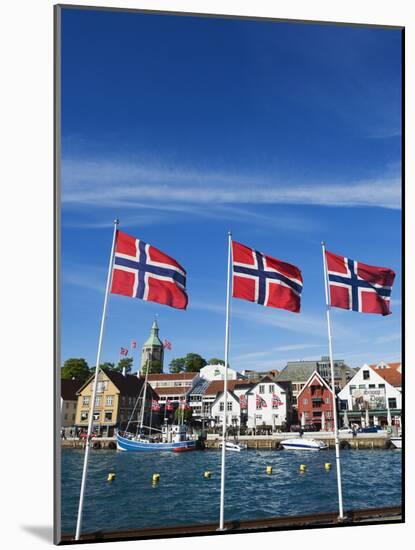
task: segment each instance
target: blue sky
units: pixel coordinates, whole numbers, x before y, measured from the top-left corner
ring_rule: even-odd
[[[236,240],[301,268],[304,280],[302,311],[299,315],[238,300],[232,300],[230,364],[237,370],[281,368],[290,360],[317,358],[328,353],[320,241],[325,239],[328,250],[370,264],[394,268],[397,274],[392,294],[392,315],[385,317],[332,309],[334,355],[357,367],[365,362],[401,360],[401,34],[399,30],[187,17],[64,9],[62,15],[62,358],[84,357],[94,365],[114,216],[120,218],[120,229],[156,246],[182,263],[188,274],[189,307],[186,312],[112,294],[110,298],[102,360],[118,361],[120,346],[128,347],[130,341],[144,342],[156,313],[162,338],[169,338],[174,348],[166,354],[166,361],[193,351],[207,357],[223,357],[227,245],[227,231],[231,229]]]

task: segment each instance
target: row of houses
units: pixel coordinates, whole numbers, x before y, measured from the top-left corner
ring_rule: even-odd
[[[238,372],[228,367],[228,388],[226,402],[228,425],[239,429],[242,425],[249,429],[286,430],[295,425],[328,431],[333,429],[333,400],[330,385],[330,365],[327,356],[318,360],[289,362],[282,371],[257,372],[253,370]],[[364,365],[358,369],[351,369],[340,359],[334,364],[336,393],[340,424],[375,425],[400,425],[402,402],[401,391],[401,363],[381,363],[374,365]],[[148,425],[163,421],[165,417],[171,420],[175,409],[185,401],[192,411],[192,422],[206,428],[220,427],[225,416],[224,381],[225,369],[223,365],[207,365],[198,372],[173,374],[160,372],[148,374],[144,423]],[[100,370],[97,395],[92,413],[95,430],[104,435],[111,436],[117,426],[124,427],[130,418],[137,419],[141,405],[140,397],[144,394],[144,378],[136,374],[122,374],[114,371]],[[87,428],[93,382],[92,378],[82,385],[73,380],[62,380],[62,427]],[[150,412],[155,400],[160,406],[160,413]]]

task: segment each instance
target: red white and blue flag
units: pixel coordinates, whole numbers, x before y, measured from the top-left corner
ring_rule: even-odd
[[[155,302],[180,309],[187,309],[188,297],[186,293],[186,271],[177,261],[152,246],[120,231],[117,232],[111,292],[117,294]]]
[[[272,406],[273,408],[277,408],[282,405],[283,405],[283,403],[277,394],[273,394],[272,397]]]
[[[248,408],[248,404],[247,397],[244,395],[240,395],[239,399],[240,407],[241,410],[245,410]]]
[[[152,400],[152,405],[151,407],[152,411],[158,411],[160,410],[160,406],[157,400],[153,399]]]
[[[137,343],[136,341],[132,341],[131,344],[131,348],[134,349],[137,347]]]
[[[395,276],[393,269],[369,265],[326,251],[327,270],[330,293],[330,306],[360,312],[381,314],[385,316],[390,314],[390,302],[391,290]]]
[[[165,408],[167,411],[171,411],[173,410],[173,406],[172,402],[168,399],[167,399],[165,404]]]
[[[266,306],[280,308],[295,312],[300,312],[300,298],[303,285],[301,271],[295,266],[264,254],[239,243],[232,241],[233,269],[233,297],[243,299]]]
[[[266,408],[267,407],[267,403],[266,402],[260,395],[256,395],[256,408],[258,409],[262,408]]]
[[[120,350],[120,355],[125,356],[129,355],[128,354],[128,349],[121,347]]]
[[[166,339],[165,339],[163,343],[163,347],[166,349],[170,350],[172,349],[172,345],[171,342]]]

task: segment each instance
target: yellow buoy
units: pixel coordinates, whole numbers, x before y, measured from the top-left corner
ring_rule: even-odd
[[[108,474],[107,481],[113,481],[115,478],[115,473],[111,472]]]
[[[160,479],[160,474],[158,473],[154,473],[152,476],[152,481],[153,483],[157,483]]]
[[[271,468],[273,467],[268,465],[266,468],[266,473],[268,474],[272,474],[273,469]]]
[[[301,464],[300,467],[300,472],[305,472],[307,468],[305,464]]]
[[[325,468],[328,472],[331,468],[331,463],[325,463]]]
[[[205,471],[204,473],[204,477],[206,478],[210,478],[211,476],[211,472],[209,471]]]

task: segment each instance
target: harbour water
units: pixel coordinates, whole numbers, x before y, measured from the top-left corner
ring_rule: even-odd
[[[91,451],[83,520],[83,531],[134,529],[214,522],[219,519],[220,465],[220,453],[216,451],[181,453],[125,453],[108,450]],[[338,507],[334,451],[307,452],[301,451],[252,451],[237,453],[227,453],[225,520],[255,519],[336,511]],[[344,509],[400,506],[402,497],[401,452],[396,450],[344,450],[341,455],[343,474]],[[77,449],[62,449],[62,533],[74,534],[75,528],[84,452]],[[151,481],[153,473],[160,473],[160,481],[155,486]],[[107,482],[108,472],[117,474],[113,482]],[[308,466],[305,473],[299,473],[300,463]],[[272,475],[265,474],[268,464],[274,469]],[[204,471],[212,472],[211,478],[203,478]],[[333,467],[327,471],[324,466],[329,461]]]

